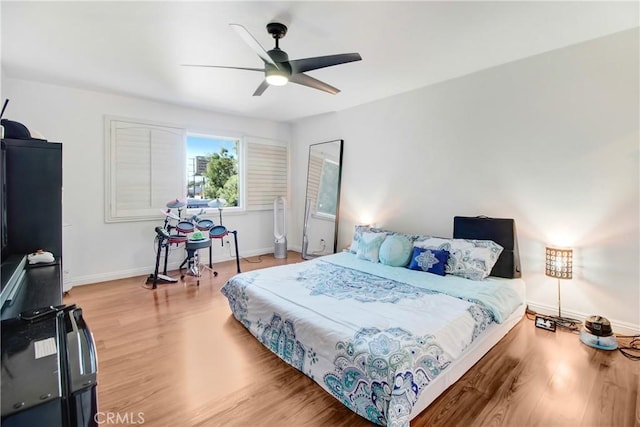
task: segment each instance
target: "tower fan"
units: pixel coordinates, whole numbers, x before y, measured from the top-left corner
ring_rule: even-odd
[[[286,232],[287,228],[286,219],[286,198],[279,196],[274,199],[274,234],[275,242],[274,257],[280,259],[287,258],[287,247]]]
[[[301,257],[305,260],[310,260],[319,256],[315,254],[308,253],[308,246],[309,242],[308,235],[308,231],[309,219],[311,211],[311,199],[307,198],[305,203],[305,207],[303,229],[303,237]]]

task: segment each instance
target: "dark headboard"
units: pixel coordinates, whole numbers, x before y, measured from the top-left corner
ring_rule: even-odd
[[[514,219],[492,218],[482,216],[476,217],[465,217],[455,216],[454,221],[453,237],[457,238],[487,240],[492,240],[504,248],[490,274],[492,276],[508,278],[517,278],[521,277],[521,270],[515,223]]]

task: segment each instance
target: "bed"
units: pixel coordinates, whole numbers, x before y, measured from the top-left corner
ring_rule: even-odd
[[[234,316],[264,345],[286,362],[309,377],[343,404],[361,416],[379,425],[405,426],[469,369],[521,319],[525,309],[525,286],[512,262],[517,258],[517,247],[510,244],[499,245],[488,239],[461,239],[466,231],[454,233],[459,238],[447,239],[401,234],[386,230],[356,228],[351,250],[304,262],[238,274],[224,285],[222,292],[227,298]],[[406,245],[405,239],[411,243],[409,262],[390,261],[396,254],[405,253],[407,249],[398,250],[396,242]],[[499,273],[509,264],[513,273]],[[447,259],[438,259],[442,251],[450,254]],[[478,269],[487,271],[481,278],[476,274]],[[377,246],[376,257],[367,258],[373,250]],[[475,231],[471,230],[468,237],[475,238]],[[434,270],[435,266],[442,269],[441,274]],[[510,277],[495,277],[491,273]],[[394,245],[394,250],[384,250]]]

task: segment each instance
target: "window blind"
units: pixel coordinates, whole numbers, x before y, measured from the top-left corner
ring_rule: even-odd
[[[182,197],[186,183],[185,172],[185,130],[181,128],[157,125],[141,121],[130,121],[107,117],[105,121],[106,171],[106,183],[105,222],[129,221],[145,219],[157,219],[159,209],[163,209],[168,200]]]
[[[286,197],[288,193],[288,149],[286,144],[276,141],[254,138],[245,138],[246,150],[246,180],[245,184],[246,192],[246,210],[272,209],[274,200],[278,196]]]
[[[311,200],[310,202],[311,214],[315,214],[317,210],[317,204],[322,172],[323,162],[323,158],[312,154],[309,158],[307,184],[307,198]]]

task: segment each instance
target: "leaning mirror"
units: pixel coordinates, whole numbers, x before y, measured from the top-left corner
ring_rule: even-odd
[[[334,140],[310,145],[308,165],[305,209],[303,230],[302,259],[309,259],[322,255],[336,252],[338,231],[341,174],[342,166],[343,140]]]

